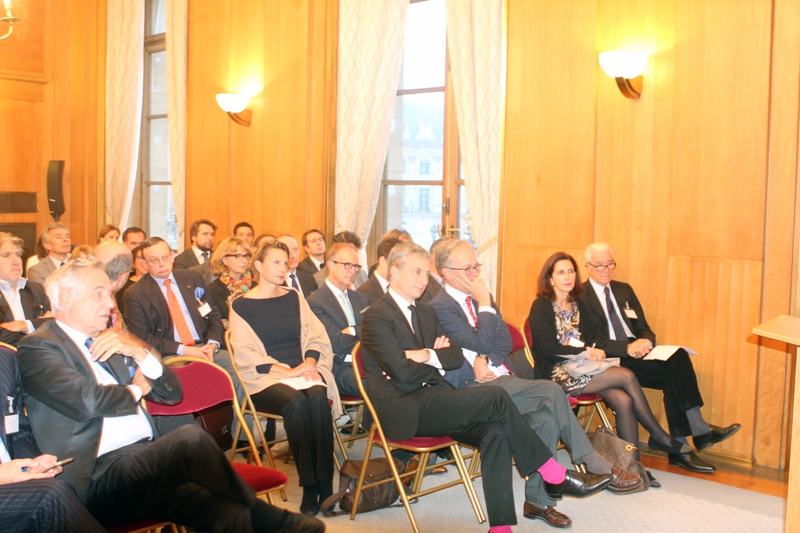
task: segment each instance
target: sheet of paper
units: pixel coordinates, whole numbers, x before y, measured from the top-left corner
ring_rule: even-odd
[[[653,360],[666,361],[678,350],[682,348],[687,351],[688,354],[696,356],[699,354],[688,347],[667,345],[658,345],[651,350],[643,359],[646,360]]]
[[[311,381],[302,376],[298,376],[300,377],[281,379],[280,381],[281,383],[293,388],[296,390],[304,390],[310,388],[314,386],[319,386],[328,387],[324,381]]]

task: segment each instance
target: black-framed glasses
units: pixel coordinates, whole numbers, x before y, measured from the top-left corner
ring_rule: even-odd
[[[330,261],[335,264],[341,265],[348,271],[354,268],[356,272],[360,271],[363,267],[359,264],[357,264],[346,262],[340,262],[333,260]]]
[[[590,266],[595,268],[599,272],[603,272],[607,270],[612,272],[616,268],[616,264],[613,260],[605,264],[600,263],[596,264],[589,263],[585,263],[585,266],[589,267]]]
[[[243,259],[250,260],[252,256],[251,254],[230,254],[226,255],[226,258],[235,258],[235,259],[240,261]]]
[[[466,273],[480,273],[483,265],[479,263],[467,266],[462,268],[444,267],[450,270],[455,271],[462,271]]]

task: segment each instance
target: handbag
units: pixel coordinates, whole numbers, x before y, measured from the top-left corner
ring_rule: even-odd
[[[599,426],[589,439],[596,452],[602,456],[606,461],[620,469],[639,475],[643,481],[641,485],[635,489],[624,492],[617,492],[617,494],[631,494],[647,490],[650,486],[649,478],[645,469],[641,463],[634,459],[634,454],[637,449],[636,446],[618,437],[610,430],[603,426]]]
[[[368,461],[364,483],[357,506],[357,513],[363,513],[390,506],[397,501],[400,496],[396,483],[392,482],[382,484],[375,486],[374,483],[383,480],[392,478],[391,468],[386,458],[376,458]],[[363,462],[358,460],[346,460],[340,470],[340,481],[339,492],[334,494],[321,503],[320,507],[323,511],[324,516],[329,517],[340,513],[325,511],[338,502],[341,510],[349,513],[353,510],[355,493]],[[405,469],[403,463],[396,458],[392,458],[398,471],[402,473]]]
[[[231,401],[227,401],[193,414],[196,421],[211,435],[222,450],[226,450],[230,449],[233,443],[232,428],[234,417],[233,407]]]

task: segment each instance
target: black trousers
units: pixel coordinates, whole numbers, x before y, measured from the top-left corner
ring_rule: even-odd
[[[41,479],[0,485],[0,530],[4,533],[103,533],[106,531],[89,512],[68,483],[58,479]]]
[[[89,489],[86,505],[90,512],[104,525],[116,525],[132,523],[145,518],[154,518],[192,527],[196,530],[207,532],[244,532],[269,531],[279,527],[284,514],[282,510],[256,499],[254,490],[242,480],[232,467],[215,442],[202,428],[188,424],[153,442],[136,443],[105,454],[97,460]]]
[[[704,403],[701,396],[691,358],[685,350],[679,349],[668,361],[648,361],[631,358],[621,358],[621,366],[630,369],[636,376],[643,388],[663,390],[665,410],[667,416],[670,432],[673,437],[691,436],[692,432],[685,412],[695,407],[702,407]]]
[[[422,388],[416,392],[420,397],[417,435],[435,437],[447,436],[459,442],[479,449],[481,453],[484,493],[490,526],[517,524],[512,482],[512,456],[516,459],[519,472],[524,476],[532,474],[553,456],[547,447],[524,420],[506,392],[501,387],[484,386],[479,388],[444,390]]]
[[[251,396],[253,402],[258,410],[282,416],[289,445],[292,451],[299,477],[299,485],[304,486],[314,484],[318,481],[333,480],[333,427],[332,416],[326,388],[317,386],[301,391],[282,384],[275,384]]]

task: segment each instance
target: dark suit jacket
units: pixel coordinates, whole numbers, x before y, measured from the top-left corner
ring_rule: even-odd
[[[497,306],[492,302],[492,306],[498,314],[487,312],[477,313],[476,302],[472,301],[479,322],[477,328],[473,328],[459,303],[445,290],[441,290],[433,300],[431,304],[448,338],[463,348],[482,354],[486,354],[495,366],[506,365],[511,372],[516,373],[516,368],[509,355],[513,347],[511,336]],[[456,388],[465,381],[474,381],[475,377],[472,366],[466,362],[459,370],[445,372],[445,379]]]
[[[358,287],[358,292],[365,294],[369,297],[372,303],[375,303],[383,297],[385,293],[380,283],[375,275],[371,275],[367,282]]]
[[[422,295],[416,302],[424,303],[430,305],[434,298],[441,292],[443,288],[441,284],[434,278],[430,276],[426,289]]]
[[[312,260],[310,257],[306,257],[305,259],[298,264],[297,271],[300,272],[305,273],[312,276],[320,270]]]
[[[8,412],[7,396],[14,398],[14,411],[19,414],[19,432],[10,435],[6,434],[4,424],[0,424],[0,438],[8,451],[12,459],[33,458],[42,455],[34,438],[30,422],[27,416],[23,415],[22,404],[21,384],[16,353],[8,349],[0,347],[0,397],[3,401],[0,409],[4,417]]]
[[[157,281],[147,274],[125,292],[124,299],[127,326],[134,334],[164,355],[175,355],[181,343],[174,341],[174,327],[166,300]],[[223,347],[224,329],[222,325],[220,312],[199,273],[191,270],[173,270],[173,274],[192,318],[194,326],[203,344],[213,340]],[[205,318],[200,315],[195,297],[195,291],[198,287],[204,291],[200,301],[207,302],[212,310]]]
[[[410,438],[415,434],[418,426],[420,397],[428,391],[453,389],[433,366],[417,363],[406,358],[403,352],[421,348],[405,316],[388,292],[365,312],[362,327],[362,351],[369,395],[381,419],[384,430],[389,438],[399,440]],[[432,308],[425,304],[416,304],[424,348],[432,348],[436,338],[445,334]],[[458,369],[465,363],[460,347],[451,340],[449,347],[435,351],[445,371]]]
[[[174,269],[189,269],[200,264],[191,246],[175,257],[174,262]]]
[[[38,329],[42,324],[51,319],[44,319],[40,317],[50,310],[50,303],[48,298],[42,285],[33,281],[27,280],[26,287],[20,290],[20,297],[24,313],[26,319],[31,321],[35,329]],[[15,346],[28,334],[20,332],[13,332],[4,328],[0,328],[0,341]],[[10,306],[1,291],[0,294],[0,323],[4,323],[11,322],[15,320]]]
[[[628,341],[611,340],[608,322],[601,303],[591,284],[587,280],[580,298],[581,321],[586,323],[591,330],[597,331],[597,341],[598,347],[604,350],[609,357],[628,357],[627,349]],[[656,337],[646,320],[642,307],[635,293],[629,284],[612,280],[609,284],[622,318],[630,330],[637,339],[642,338],[650,340],[655,347]],[[622,310],[626,308],[626,302],[637,315],[638,319],[629,319]]]
[[[205,263],[194,266],[190,269],[198,272],[202,275],[205,282],[207,286],[210,286],[212,282],[216,280],[216,276],[212,275],[210,261],[206,261]]]
[[[341,332],[343,328],[350,326],[347,318],[337,298],[326,284],[321,287],[312,295],[307,300],[311,309],[323,324],[330,339],[334,353],[338,355],[345,355],[350,354],[353,348],[360,338],[363,313],[367,310],[371,302],[367,296],[356,291],[346,290],[352,307],[356,323],[354,327],[356,335],[352,336]]]
[[[296,274],[298,280],[304,297],[307,298],[315,291],[317,290],[318,286],[313,276],[296,270],[295,274]],[[290,286],[288,274],[283,285]]]
[[[27,273],[26,278],[30,281],[34,281],[41,284],[44,284],[45,279],[58,268],[53,258],[48,255],[48,256],[35,265],[31,267]]]
[[[95,473],[95,465],[104,417],[117,417],[135,414],[139,407],[127,387],[132,381],[122,357],[113,356],[107,361],[121,383],[119,386],[99,386],[93,372],[84,355],[71,339],[53,320],[20,342],[18,357],[23,389],[23,399],[38,443],[43,451],[61,458],[73,457],[75,462],[64,466],[64,472],[60,477],[72,484],[82,501],[86,501],[91,476]],[[152,391],[144,399],[170,405],[180,402],[183,396],[179,381],[169,368],[162,364],[162,376],[152,382]],[[155,438],[159,433],[148,414]]]

